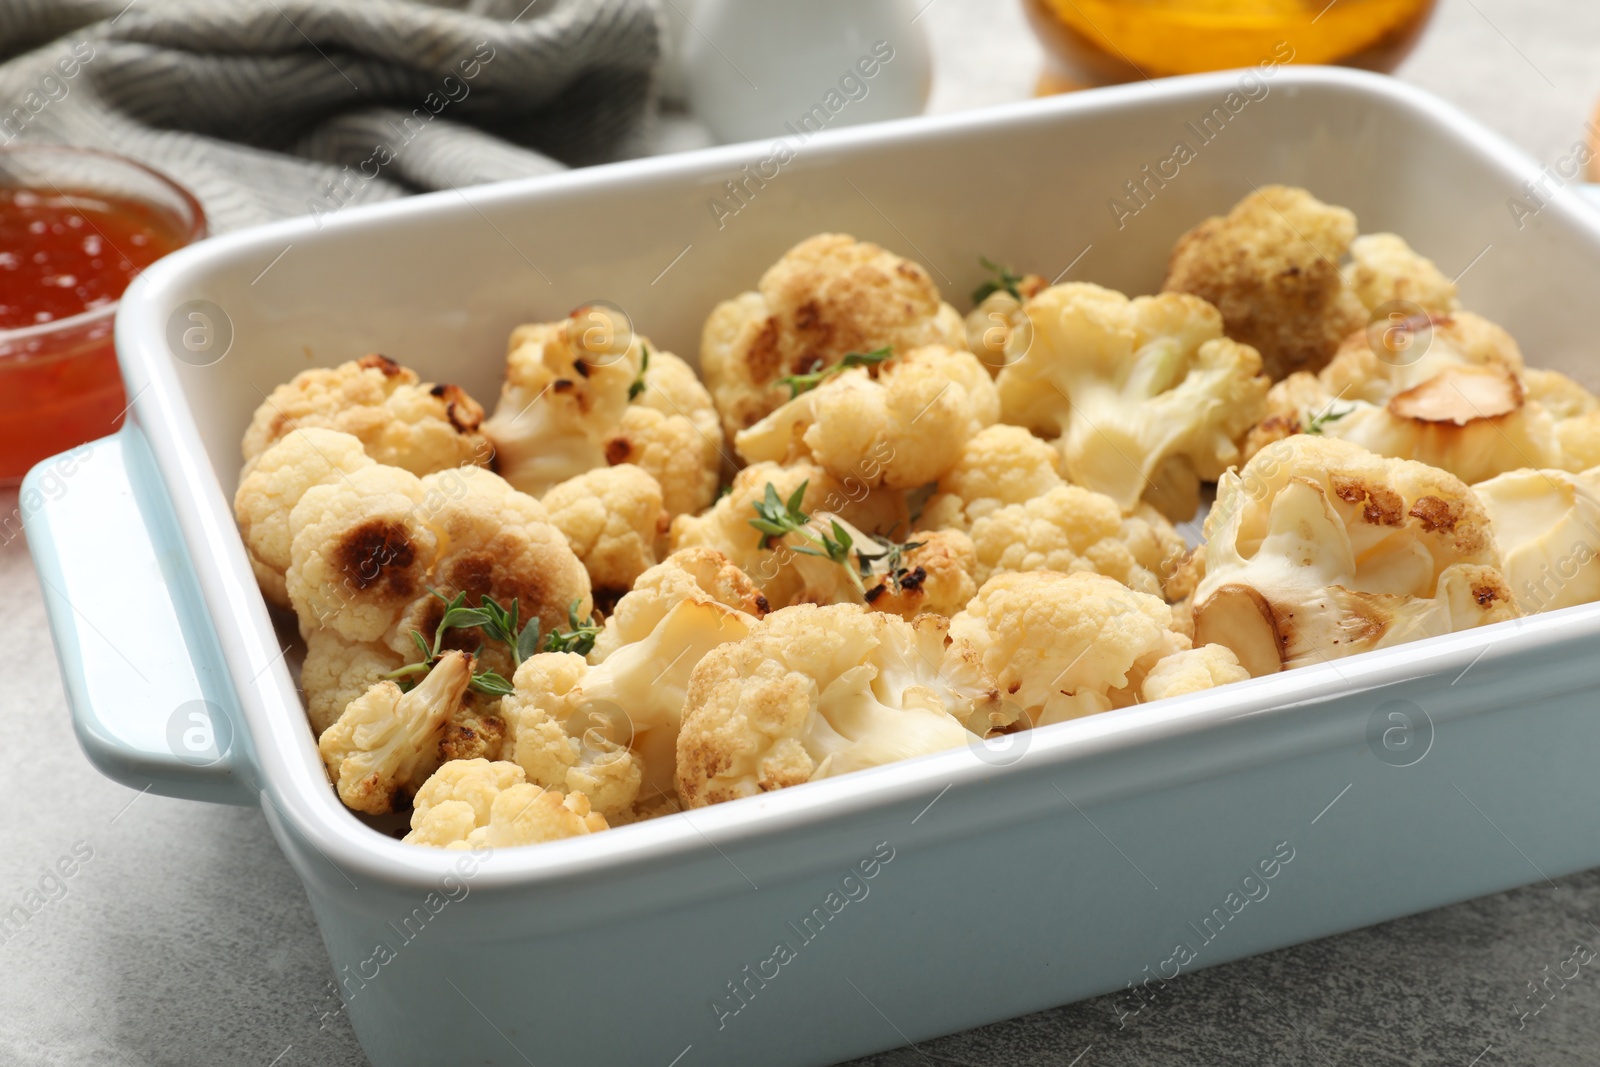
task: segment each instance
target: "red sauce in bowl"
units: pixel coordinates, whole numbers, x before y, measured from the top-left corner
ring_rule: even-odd
[[[121,424],[126,403],[112,342],[114,306],[132,280],[149,264],[194,239],[196,224],[154,204],[90,190],[0,187],[0,484],[17,480],[35,462],[84,442],[110,434]]]

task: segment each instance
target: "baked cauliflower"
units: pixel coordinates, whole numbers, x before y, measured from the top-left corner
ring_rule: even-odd
[[[1503,569],[1521,612],[1530,613],[1556,609],[1600,600],[1600,567],[1594,563],[1600,552],[1600,467],[1578,474],[1556,470],[1521,469],[1503,474],[1472,487],[1488,515],[1503,560]]]
[[[757,619],[766,615],[771,606],[756,584],[724,554],[708,547],[682,548],[642,574],[609,615],[588,657],[590,663],[600,663],[621,647],[644,640],[655,630],[671,609],[684,600],[710,601]]]
[[[744,638],[708,652],[691,675],[676,750],[678,796],[686,808],[700,807],[977,742],[982,737],[968,728],[967,721],[987,723],[988,705],[998,701],[995,693],[959,691],[941,676],[946,622],[928,615],[914,623],[854,605],[798,605],[773,612]]]
[[[582,791],[600,813],[613,822],[633,821],[639,808],[673,795],[676,741],[691,671],[711,649],[747,636],[759,617],[725,601],[724,573],[702,550],[690,550],[686,558],[671,557],[618,604],[619,622],[595,666],[573,653],[544,653],[525,660],[515,674],[514,691],[501,705],[509,731],[502,755],[522,767],[532,782],[555,789]],[[750,604],[748,590],[731,599]],[[639,633],[649,618],[657,618],[647,632]],[[699,584],[704,577],[712,580],[710,590]]]
[[[1043,278],[1034,274],[1017,276],[984,261],[997,274],[998,282],[987,282],[974,293],[974,308],[965,318],[967,346],[980,360],[992,375],[996,375],[1012,359],[1025,352],[1031,343],[1031,328],[1025,310],[1025,303],[1048,285]]]
[[[496,448],[498,471],[517,489],[538,497],[562,482],[600,467],[632,462],[646,471],[660,484],[666,509],[673,515],[697,511],[710,503],[716,491],[722,451],[721,429],[709,395],[683,360],[636,335],[618,312],[596,304],[577,309],[565,320],[516,327],[509,340],[505,379],[496,410],[483,429]]]
[[[838,479],[859,479],[871,488],[912,489],[934,482],[958,462],[967,439],[999,418],[999,402],[995,387],[983,365],[969,352],[936,345],[913,349],[898,357],[833,372],[841,363],[812,377],[821,379],[733,438],[745,462],[812,460]]]
[[[347,705],[336,721],[321,734],[318,746],[342,801],[352,809],[373,815],[391,812],[395,794],[412,783],[413,772],[437,749],[445,724],[456,711],[473,677],[473,657],[457,651],[442,656],[419,684],[406,693],[393,681],[380,681]]]
[[[1200,298],[1174,293],[1132,299],[1090,283],[1069,283],[1044,289],[1026,305],[1034,336],[1028,352],[1002,370],[996,381],[1004,420],[1058,440],[1069,480],[1112,497],[1124,511],[1131,511],[1142,496],[1173,520],[1190,519],[1198,508],[1200,480],[1212,480],[1241,458],[1237,443],[1260,418],[1269,386],[1255,349],[1223,337],[1221,315]]]
[[[467,464],[486,465],[493,456],[480,429],[484,413],[480,405],[456,385],[420,383],[417,373],[375,353],[330,369],[307,369],[275,389],[256,410],[241,442],[247,476],[260,455],[294,429],[314,427],[340,431],[356,437],[373,460],[421,475]]]
[[[609,828],[604,818],[590,810],[589,801],[580,793],[563,794],[526,783],[521,768],[512,763],[473,759],[447,762],[431,775],[416,794],[406,842],[453,850],[509,847],[534,844],[597,832]]]
[[[1465,311],[1446,317],[1417,317],[1389,324],[1379,323],[1351,336],[1320,374],[1296,373],[1274,386],[1268,397],[1266,418],[1248,437],[1245,451],[1253,453],[1272,441],[1303,431],[1349,441],[1380,455],[1416,460],[1447,471],[1470,483],[1520,467],[1565,467],[1562,443],[1554,417],[1541,403],[1528,399],[1522,357],[1513,339],[1497,325]]]
[[[896,355],[930,344],[965,348],[965,327],[960,315],[943,300],[925,269],[874,244],[840,234],[820,234],[791,247],[760,279],[757,289],[717,305],[703,327],[700,365],[730,439],[791,399],[782,378],[813,373],[835,365],[851,353],[866,354],[887,348]]]
[[[1156,662],[1145,675],[1140,690],[1141,702],[1147,702],[1202,691],[1249,678],[1250,674],[1240,663],[1232,650],[1223,645],[1208,644],[1167,655]]]
[[[290,605],[284,578],[291,558],[290,514],[300,499],[311,487],[332,483],[353,472],[374,465],[359,439],[346,433],[314,427],[292,430],[265,450],[242,479],[234,499],[235,516],[258,584],[268,602],[287,609]]]
[[[1158,597],[1133,591],[1116,580],[1095,573],[1039,571],[1001,574],[985,582],[967,608],[950,621],[948,656],[967,665],[960,675],[986,677],[1036,727],[1135,704],[1145,675],[1159,660],[1190,648],[1189,639],[1174,631],[1172,609]]]
[[[1380,457],[1345,441],[1300,434],[1260,451],[1243,469],[1223,476],[1205,529],[1204,574],[1194,595],[1195,642],[1227,645],[1253,677],[1507,619],[1520,614],[1501,569],[1486,510],[1465,484],[1446,472],[1416,462]]]
[[[1226,217],[1210,217],[1180,238],[1171,255],[1164,290],[1199,296],[1220,310],[1228,337],[1256,348],[1267,373],[1275,382],[1300,369],[1315,372],[1330,360],[1345,337],[1367,324],[1370,314],[1391,301],[1404,301],[1423,313],[1447,314],[1457,309],[1455,287],[1433,264],[1390,233],[1357,238],[1356,217],[1344,208],[1324,204],[1302,189],[1271,184],[1244,197]],[[1348,252],[1352,261],[1346,271],[1340,268]]]
[[[656,564],[657,543],[664,542],[670,520],[659,483],[645,469],[629,463],[611,467],[597,468],[563,482],[546,492],[541,501],[552,523],[562,532],[587,571],[596,596],[609,594],[613,599],[630,589],[640,575]]]
[[[1055,448],[1022,427],[1000,424],[986,428],[967,441],[958,460],[939,480],[921,515],[921,523],[932,529],[970,529],[973,522],[999,508],[1035,499],[1066,483],[1059,471],[1061,456]]]

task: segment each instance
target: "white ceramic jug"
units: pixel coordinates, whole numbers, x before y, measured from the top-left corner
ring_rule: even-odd
[[[691,113],[725,144],[919,114],[927,101],[931,78],[930,48],[919,18],[929,0],[701,0],[681,10],[690,17],[680,58]]]

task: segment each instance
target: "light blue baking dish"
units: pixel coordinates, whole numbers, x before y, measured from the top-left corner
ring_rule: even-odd
[[[478,856],[406,847],[344,812],[324,778],[284,651],[247,566],[230,511],[241,429],[264,392],[301,369],[377,350],[492,399],[507,330],[601,297],[620,303],[657,343],[692,357],[702,316],[802,236],[843,229],[921,260],[957,300],[979,278],[978,255],[1139,292],[1153,289],[1177,234],[1267,181],[1302,184],[1357,211],[1365,230],[1395,229],[1461,281],[1466,303],[1512,329],[1531,361],[1597,383],[1590,353],[1600,330],[1600,223],[1549,177],[1530,201],[1539,166],[1448,107],[1395,81],[1343,70],[1283,69],[1250,81],[1228,72],[815,136],[774,176],[752,183],[740,169],[773,155],[769,144],[731,147],[363,208],[217,238],[163,260],[124,299],[116,337],[133,410],[123,432],[32,472],[21,498],[79,737],[98,768],[135,789],[261,807],[308,891],[356,1032],[374,1064],[823,1064],[1174,974],[1598,864],[1600,605],[1588,605],[1042,729],[1003,746],[944,754],[575,840]],[[738,214],[715,211],[733,181],[746,191]],[[1196,151],[1175,173],[1162,165],[1182,138]]]

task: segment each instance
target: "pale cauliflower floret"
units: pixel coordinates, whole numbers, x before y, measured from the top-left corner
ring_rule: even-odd
[[[974,521],[970,535],[976,552],[975,580],[981,585],[996,573],[1045,570],[1065,572],[1086,571],[1106,575],[1137,591],[1165,598],[1167,583],[1176,579],[1189,551],[1165,518],[1152,511],[1126,519],[1112,498],[1077,486],[1062,485],[1026,502],[1001,507]]]
[[[637,805],[673,793],[676,741],[691,671],[711,649],[747,636],[756,618],[724,605],[707,595],[679,600],[644,639],[613,649],[597,667],[572,653],[545,653],[528,658],[516,671],[514,693],[503,701],[502,710],[509,729],[503,756],[520,764],[533,782],[555,789],[579,789],[609,820],[632,820]]]
[[[1522,375],[1529,403],[1543,407],[1555,422],[1555,430],[1561,452],[1560,468],[1570,471],[1584,471],[1600,465],[1600,399],[1574,380],[1554,371],[1527,369]]]
[[[615,312],[597,305],[577,309],[564,321],[517,326],[509,341],[505,382],[495,411],[483,428],[497,451],[498,469],[513,486],[528,494],[541,495],[557,484],[596,468],[630,462],[646,470],[662,487],[665,505],[672,514],[699,510],[713,499],[721,456],[721,434],[709,395],[682,361],[632,333],[630,326]]]
[[[407,843],[457,850],[484,847],[497,848],[538,843],[601,831],[609,828],[602,816],[591,812],[587,798],[577,792],[566,796],[525,783],[523,770],[513,763],[474,759],[445,762],[416,793]]]
[[[281,607],[290,607],[285,578],[291,559],[290,514],[305,492],[315,486],[333,483],[350,473],[374,465],[358,438],[336,431],[310,427],[290,432],[264,451],[241,481],[234,499],[235,515],[259,586],[268,601]]]
[[[1064,470],[1071,481],[1110,496],[1129,512],[1143,496],[1175,521],[1191,518],[1197,507],[1200,481],[1214,479],[1240,458],[1237,442],[1260,418],[1269,384],[1254,349],[1222,337],[1222,320],[1214,308],[1195,297],[1172,293],[1133,299],[1089,283],[1069,283],[1044,290],[1026,305],[1035,334],[1029,352],[1003,370],[997,380],[1004,420],[1049,437],[1059,434]]]
[[[1377,233],[1356,237],[1348,247],[1352,263],[1344,271],[1345,281],[1369,312],[1377,311],[1389,302],[1402,302],[1423,313],[1435,315],[1447,315],[1460,309],[1456,286],[1431,261],[1417,253],[1399,236],[1389,233]]]
[[[350,808],[374,815],[391,811],[395,794],[412,782],[413,771],[437,748],[445,723],[457,709],[473,675],[473,657],[459,652],[445,653],[417,686],[404,694],[393,681],[380,681],[347,706],[337,720],[320,736],[319,750],[332,775],[341,800]]]
[[[735,445],[746,462],[813,460],[838,479],[857,478],[873,488],[912,489],[934,482],[958,462],[968,439],[998,418],[999,400],[992,380],[974,355],[942,346],[924,346],[879,365],[847,369],[782,405],[755,425],[736,434]]]
[[[965,329],[959,313],[941,301],[937,287],[922,267],[870,243],[839,234],[821,234],[790,248],[761,278],[757,289],[718,305],[705,322],[701,345],[701,367],[729,438],[760,420],[789,399],[780,379],[832,366],[851,353],[869,353],[888,346],[896,355],[932,343],[964,348]]]
[[[1059,472],[1060,453],[1022,427],[996,424],[968,439],[958,462],[941,477],[921,516],[922,524],[933,529],[969,529],[974,521],[1002,507],[1027,502],[1065,484]]]
[[[701,661],[691,677],[677,748],[677,790],[685,807],[700,807],[980,741],[963,723],[981,707],[985,695],[960,693],[941,677],[945,625],[928,616],[914,624],[853,605],[797,606],[776,611],[754,627],[748,638],[716,648]]]
[[[664,508],[661,487],[655,479],[637,465],[627,464],[592,470],[553,487],[541,500],[553,524],[561,531],[588,572],[593,589],[620,593],[630,589],[639,575],[656,564],[656,543],[664,537],[670,519]]]
[[[1195,642],[1227,645],[1253,677],[1515,617],[1518,613],[1505,580],[1484,507],[1462,482],[1445,472],[1420,463],[1379,457],[1347,442],[1301,434],[1267,447],[1241,470],[1224,475],[1205,528],[1204,575],[1194,595]]]
[[[1000,574],[984,584],[968,607],[950,622],[950,656],[992,680],[1036,727],[1135,704],[1143,677],[1161,658],[1189,648],[1189,640],[1172,629],[1172,609],[1157,597],[1133,591],[1112,578],[1086,572],[1063,573],[1042,571]]]
[[[1248,679],[1250,675],[1239,662],[1232,650],[1220,644],[1209,644],[1168,655],[1156,662],[1146,674],[1140,689],[1141,702],[1147,702],[1197,692]]]
[[[710,548],[698,547],[679,550],[642,574],[610,614],[588,658],[591,663],[600,663],[621,646],[644,640],[677,604],[686,600],[719,604],[758,619],[770,610],[769,603],[754,582],[722,553]]]
[[[979,359],[991,375],[996,375],[1007,363],[1026,350],[1031,342],[1031,327],[1025,312],[1025,303],[1048,285],[1039,275],[1029,274],[1015,280],[1015,293],[1004,287],[996,287],[986,295],[979,290],[975,297],[982,295],[965,320],[967,346]]]
[[[314,734],[320,736],[344,711],[347,705],[380,681],[383,675],[401,667],[405,661],[403,656],[377,641],[351,642],[341,637],[335,630],[312,627],[305,632],[306,652],[299,681],[305,694],[308,718]]]
[[[1316,376],[1299,372],[1274,386],[1267,399],[1267,417],[1249,436],[1245,450],[1252,453],[1278,439],[1309,428],[1324,436],[1345,440],[1382,455],[1419,461],[1445,470],[1470,483],[1525,466],[1563,466],[1562,444],[1554,419],[1542,404],[1527,400],[1522,357],[1513,339],[1498,326],[1471,313],[1459,312],[1447,317],[1417,317],[1394,323],[1378,323],[1350,337],[1333,360]]]
[[[1600,566],[1594,562],[1600,551],[1600,467],[1578,474],[1563,471],[1526,469],[1508,472],[1473,487],[1486,510],[1503,560],[1503,569],[1520,609],[1526,613],[1557,609],[1600,600]]]
[[[753,504],[763,500],[769,483],[784,502],[804,484],[803,509],[812,514],[825,511],[837,515],[868,534],[884,534],[906,527],[907,511],[903,494],[895,491],[872,491],[862,482],[839,481],[814,464],[803,462],[788,466],[758,462],[737,473],[729,492],[702,514],[678,516],[671,524],[671,548],[706,547],[721,551],[759,586],[774,607],[785,606],[804,594],[804,583],[792,565],[794,552],[781,546],[762,548],[763,535],[749,523],[758,516]]]
[[[1270,184],[1243,198],[1226,217],[1211,217],[1180,237],[1171,254],[1164,290],[1198,296],[1219,309],[1228,336],[1258,350],[1269,378],[1277,381],[1295,370],[1318,370],[1330,359],[1344,338],[1367,322],[1367,311],[1355,292],[1345,285],[1339,266],[1357,232],[1354,215],[1346,209],[1321,203],[1304,190]]]
[[[295,429],[317,427],[348,433],[359,439],[368,455],[379,463],[400,467],[418,475],[462,465],[487,463],[492,454],[479,428],[484,415],[481,406],[457,386],[420,383],[416,373],[380,355],[370,355],[334,368],[305,370],[272,392],[255,413],[242,441],[246,475],[263,451]]]

